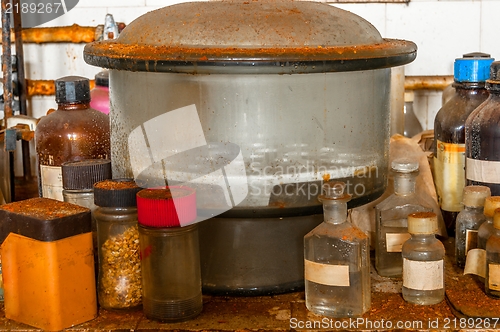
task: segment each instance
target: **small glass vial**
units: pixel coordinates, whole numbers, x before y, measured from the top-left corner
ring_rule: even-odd
[[[35,130],[35,138],[39,180],[39,193],[41,197],[51,198],[63,201],[62,189],[62,176],[61,163],[71,161],[78,161],[86,159],[106,159],[110,157],[110,129],[109,116],[89,107],[90,99],[89,79],[72,75],[55,80],[56,101],[59,109],[41,118]]]
[[[463,202],[464,208],[458,215],[456,221],[455,255],[456,264],[460,267],[465,267],[466,257],[469,250],[477,248],[478,234],[478,229],[480,226],[486,219],[484,215],[484,205],[485,199],[491,195],[490,189],[485,186],[465,186],[463,194]]]
[[[484,213],[486,221],[481,224],[478,230],[478,241],[477,248],[485,250],[486,248],[486,243],[488,239],[493,232],[494,231],[493,222],[494,211],[498,208],[500,208],[500,196],[492,196],[485,199],[484,208]]]
[[[143,289],[143,309],[145,316],[149,319],[164,322],[175,322],[188,320],[197,316],[202,310],[203,305],[198,230],[198,224],[192,224],[196,219],[196,197],[193,189],[184,186],[174,187],[157,188],[159,189],[143,189],[137,195],[141,257]]]
[[[409,159],[395,159],[391,164],[392,172],[394,179],[394,193],[380,203],[376,205],[376,217],[375,230],[377,239],[375,249],[375,265],[379,275],[387,277],[401,277],[403,261],[401,255],[403,243],[411,237],[408,231],[407,216],[412,213],[419,212],[431,212],[432,208],[426,203],[425,199],[416,193],[416,179],[418,175],[419,165],[418,161]]]
[[[430,305],[439,303],[443,300],[445,295],[444,276],[444,262],[445,250],[443,244],[435,237],[438,227],[436,214],[432,212],[419,212],[408,215],[408,230],[412,237],[404,243],[402,252],[403,262],[403,282],[402,293],[404,300],[410,303],[422,305]]]
[[[371,303],[369,244],[368,236],[359,229],[347,221],[347,204],[351,196],[345,192],[345,184],[341,182],[328,182],[323,185],[324,194],[319,196],[319,200],[323,203],[324,221],[304,237],[305,290],[306,308],[316,314],[336,318],[359,316],[369,310]]]
[[[97,225],[99,264],[98,287],[98,300],[101,307],[107,309],[127,309],[139,306],[142,302],[142,288],[139,239],[136,195],[140,189],[132,179],[115,179],[97,182],[94,186],[94,196],[97,207],[94,213]]]
[[[500,298],[500,209],[496,209],[494,213],[493,223],[494,229],[486,244],[486,270],[485,289],[485,293],[489,296],[495,298]]]

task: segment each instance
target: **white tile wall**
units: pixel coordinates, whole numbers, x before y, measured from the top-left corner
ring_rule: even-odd
[[[417,59],[405,68],[406,75],[453,75],[453,60],[465,53],[476,51],[486,52],[500,60],[500,47],[498,28],[498,13],[500,13],[500,0],[412,0],[409,4],[397,3],[367,3],[333,4],[338,7],[355,13],[372,23],[384,37],[404,39],[415,42],[418,47]],[[84,44],[25,44],[25,53],[27,78],[36,79],[54,79],[68,75],[79,75],[91,78],[101,69],[84,64],[82,53]],[[63,26],[75,23],[84,26],[96,26],[103,23],[106,13],[112,13],[116,21],[128,24],[140,15],[152,10],[189,0],[81,0],[75,8],[66,14],[45,24],[44,26]],[[415,96],[415,111],[425,129],[432,129],[434,117],[441,105],[441,91],[418,91]],[[35,97],[29,104],[31,115],[38,117],[43,115],[49,107],[56,106],[52,97]]]

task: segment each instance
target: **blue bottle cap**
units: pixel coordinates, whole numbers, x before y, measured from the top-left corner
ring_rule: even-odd
[[[481,53],[471,53],[467,54],[463,54],[463,58],[456,59],[454,63],[454,80],[457,82],[484,82],[489,78],[490,74],[490,65],[494,60],[489,54]]]

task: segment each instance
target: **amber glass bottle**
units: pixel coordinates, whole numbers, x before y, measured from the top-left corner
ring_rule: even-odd
[[[73,76],[68,76],[55,81],[57,110],[42,118],[38,124],[35,133],[35,138],[39,176],[39,194],[43,197],[57,199],[63,201],[62,190],[62,177],[61,166],[62,162],[77,161],[88,159],[105,159],[110,157],[110,127],[109,116],[89,107],[90,95],[89,80],[83,77]]]
[[[481,53],[472,53],[455,60],[454,84],[455,94],[437,113],[434,124],[434,132],[436,143],[436,148],[434,160],[435,180],[439,203],[449,236],[455,236],[455,220],[462,207],[462,196],[465,185],[465,121],[472,111],[488,98],[488,92],[485,87],[485,82],[489,75],[489,68],[493,60],[489,55]]]
[[[466,122],[465,128],[466,136],[466,176],[468,184],[489,186],[492,196],[500,196],[500,179],[498,175],[500,171],[500,61],[496,61],[491,66],[490,79],[487,80],[486,87],[490,94],[487,100],[471,113]]]

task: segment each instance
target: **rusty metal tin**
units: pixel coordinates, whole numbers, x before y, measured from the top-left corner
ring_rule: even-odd
[[[286,1],[257,0],[253,1],[216,1],[183,3],[162,8],[139,17],[125,28],[118,39],[91,43],[85,47],[84,58],[87,63],[101,67],[132,71],[202,73],[258,73],[265,68],[264,73],[295,73],[334,72],[385,68],[407,64],[415,59],[417,47],[414,43],[402,40],[383,39],[375,27],[357,15],[323,3],[303,1]]]

